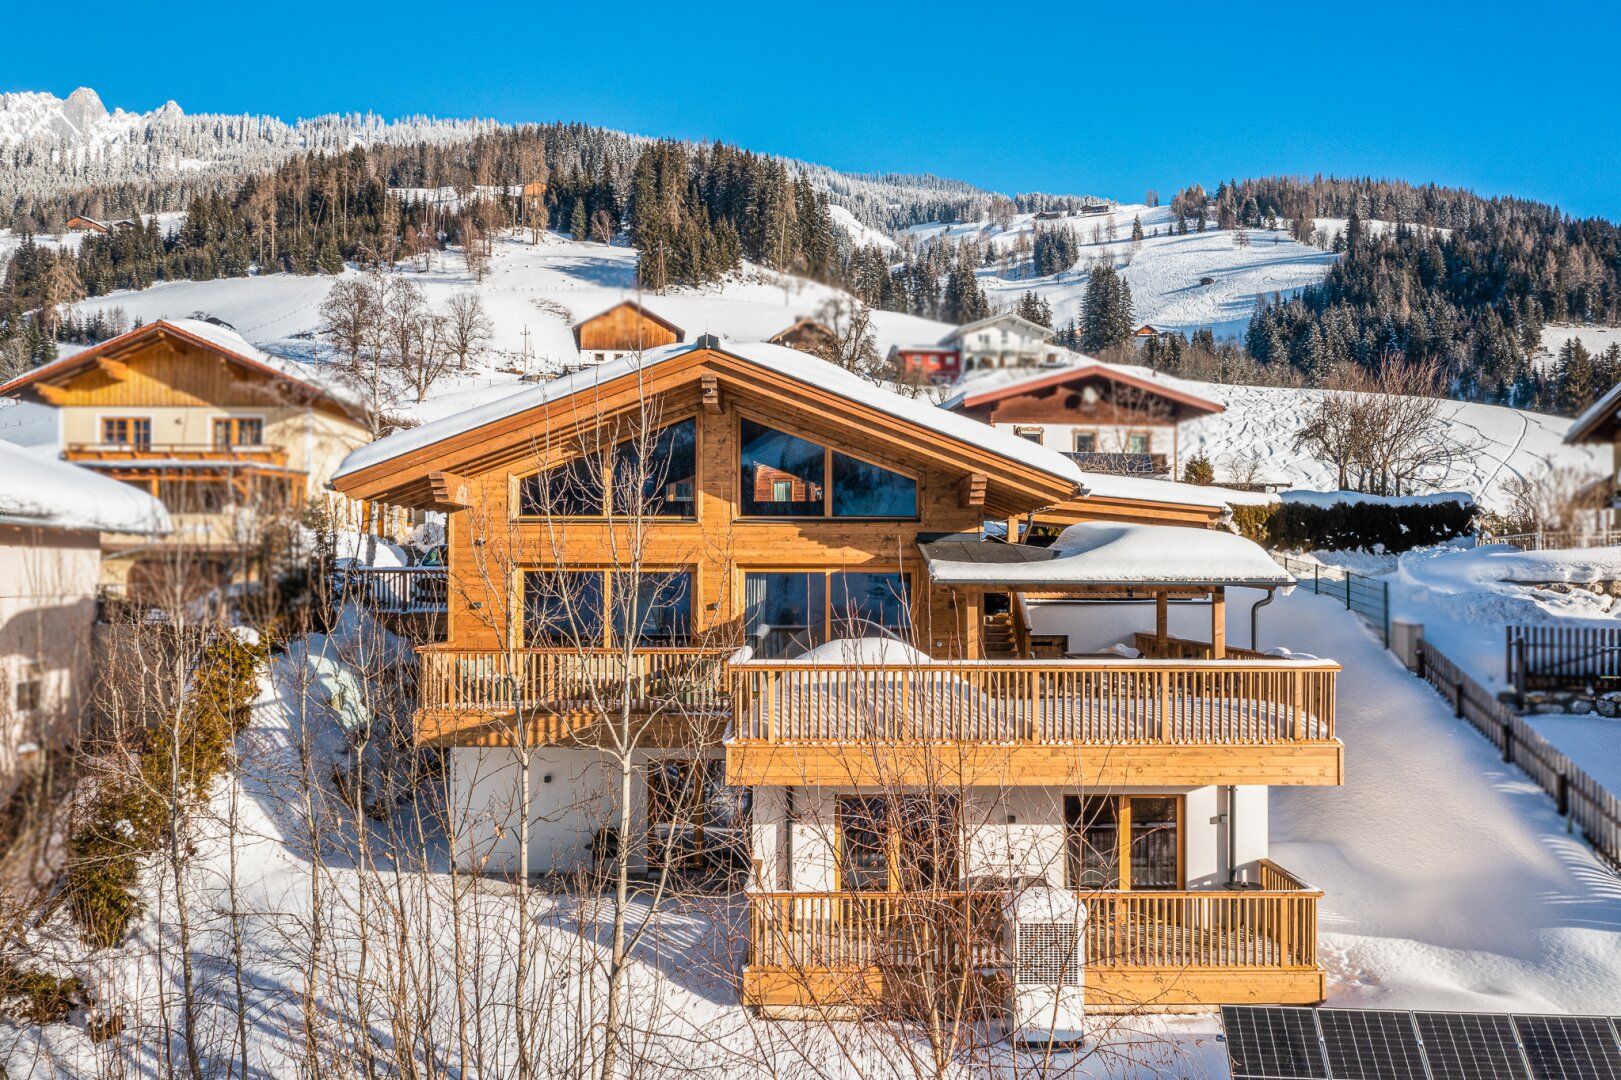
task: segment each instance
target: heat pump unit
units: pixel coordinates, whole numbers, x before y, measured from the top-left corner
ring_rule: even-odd
[[[1042,882],[1030,884],[1009,895],[1005,924],[1007,956],[1011,959],[1009,1017],[1009,1038],[1016,1043],[1080,1043],[1084,1035],[1084,1013],[1085,907],[1075,895]]]

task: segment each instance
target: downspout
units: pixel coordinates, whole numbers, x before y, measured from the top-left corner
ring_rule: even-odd
[[[788,785],[785,789],[784,858],[783,882],[784,891],[793,891],[794,886],[793,861],[793,829],[795,814],[795,788]]]
[[[1252,605],[1250,616],[1251,640],[1250,650],[1258,652],[1258,615],[1259,609],[1272,603],[1276,595],[1276,588],[1267,588],[1265,597]]]
[[[1236,826],[1236,785],[1228,785],[1227,790],[1227,811],[1226,815],[1228,868],[1227,886],[1232,889],[1238,885],[1238,864],[1236,848],[1237,831]]]

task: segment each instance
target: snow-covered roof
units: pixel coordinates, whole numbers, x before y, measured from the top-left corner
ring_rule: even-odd
[[[166,331],[202,344],[228,356],[246,366],[302,386],[314,395],[327,398],[349,409],[357,408],[360,398],[339,380],[328,377],[310,365],[269,353],[249,343],[233,330],[208,321],[195,319],[160,319],[87,349],[79,350],[21,375],[0,387],[0,394],[7,394],[31,383],[73,370],[128,343],[159,331]]]
[[[931,579],[941,586],[1010,586],[1032,589],[1098,585],[1181,586],[1292,586],[1295,580],[1256,543],[1226,531],[1115,522],[1086,522],[1068,526],[1049,548],[950,539],[922,544]]]
[[[1136,387],[1144,391],[1181,403],[1196,411],[1208,413],[1221,413],[1225,406],[1176,386],[1149,369],[1106,363],[1081,354],[1072,354],[1075,360],[1055,367],[997,369],[983,377],[964,380],[941,404],[942,409],[955,409],[990,402],[1043,387],[1061,385],[1077,379],[1098,377]]]
[[[1012,312],[1002,312],[957,327],[948,333],[945,340],[950,341],[959,339],[964,335],[983,327],[1009,322],[1017,324],[1029,332],[1029,336],[1035,336],[1044,339],[1053,337],[1056,331]]]
[[[1082,482],[1089,497],[1114,498],[1202,507],[1225,508],[1235,501],[1244,501],[1233,497],[1246,494],[1223,488],[1136,476],[1127,476],[1085,471]]]
[[[1595,401],[1573,421],[1564,438],[1566,444],[1578,444],[1591,441],[1595,432],[1605,420],[1612,419],[1621,403],[1621,382],[1617,384]]]
[[[645,372],[702,348],[710,348],[778,373],[961,442],[968,443],[1081,487],[1083,472],[1066,456],[968,417],[941,410],[925,399],[905,397],[877,386],[826,361],[783,346],[763,342],[675,343],[587,368],[413,428],[400,431],[351,452],[334,474],[334,480],[445,439],[603,385],[640,369]]]
[[[32,525],[59,529],[154,534],[170,533],[172,525],[164,505],[147,492],[64,461],[37,456],[18,446],[0,439],[0,522],[13,525]]]

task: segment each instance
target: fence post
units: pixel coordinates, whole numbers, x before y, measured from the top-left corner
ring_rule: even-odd
[[[1461,678],[1454,682],[1454,700],[1455,718],[1463,718],[1465,714],[1464,684]]]
[[[1509,719],[1504,719],[1500,723],[1503,742],[1502,751],[1502,760],[1509,765],[1514,763],[1513,741],[1514,737],[1512,724]]]
[[[1557,810],[1560,816],[1568,818],[1570,810],[1569,789],[1569,778],[1567,772],[1561,771],[1557,778],[1555,798]]]

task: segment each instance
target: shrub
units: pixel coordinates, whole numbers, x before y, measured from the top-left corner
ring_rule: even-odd
[[[1213,466],[1209,458],[1202,454],[1190,458],[1184,463],[1182,480],[1186,483],[1204,486],[1212,485],[1215,479]]]
[[[89,1003],[84,983],[76,976],[58,976],[24,967],[11,961],[0,960],[0,1012],[9,1017],[36,1025],[64,1022],[73,1008]]]
[[[1256,507],[1234,507],[1234,523],[1243,535],[1274,548],[1288,550],[1329,550],[1378,549],[1395,554],[1417,547],[1442,543],[1470,532],[1474,526],[1475,506],[1459,501],[1428,503],[1391,504],[1363,502],[1339,503],[1323,506],[1298,502],[1283,502]]]

